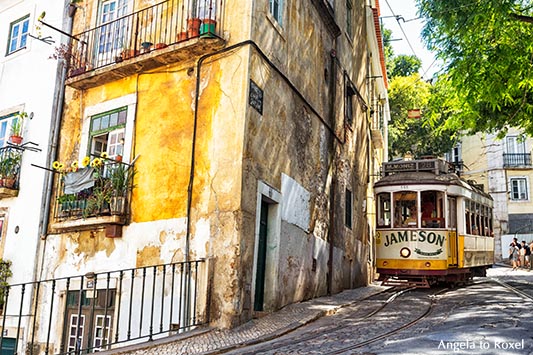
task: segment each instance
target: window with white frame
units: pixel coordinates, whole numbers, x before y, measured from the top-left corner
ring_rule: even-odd
[[[522,177],[518,178],[511,178],[510,181],[510,199],[514,201],[524,201],[529,199],[528,196],[528,186],[527,179]]]
[[[282,12],[283,0],[269,0],[270,2],[269,6],[270,12],[273,17],[278,23],[280,25],[282,25]]]
[[[11,23],[9,33],[9,40],[7,48],[6,56],[16,51],[25,47],[26,46],[29,27],[29,15],[28,15],[20,19]]]
[[[99,156],[104,152],[108,153],[109,158],[115,159],[119,156],[122,156],[124,152],[124,148],[125,130],[127,118],[127,107],[122,107],[120,108],[95,115],[91,117],[91,124],[89,136],[89,153],[94,156]]]
[[[121,50],[123,46],[125,46],[127,40],[126,36],[127,32],[127,20],[125,19],[118,21],[114,21],[127,15],[128,8],[127,5],[127,0],[107,0],[101,2],[100,17],[99,23],[103,25],[99,27],[99,38],[98,53],[100,54],[107,53],[114,50]]]
[[[8,142],[11,131],[11,126],[16,119],[16,113],[12,113],[4,116],[0,116],[0,148],[7,146],[7,142]]]
[[[524,154],[526,150],[525,147],[525,142],[523,138],[518,136],[510,136],[506,137],[506,153],[511,154]]]

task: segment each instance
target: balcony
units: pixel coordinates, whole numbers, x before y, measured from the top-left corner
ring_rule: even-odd
[[[532,168],[531,159],[531,155],[528,153],[521,153],[505,154],[504,152],[503,156],[504,160],[504,168]]]
[[[54,221],[51,227],[57,231],[78,231],[106,227],[108,236],[121,236],[121,231],[113,227],[127,224],[129,213],[129,199],[133,185],[133,178],[135,171],[133,166],[120,162],[101,160],[107,162],[68,172],[63,172],[58,182],[58,186],[56,190],[56,200],[54,212]]]
[[[73,46],[63,51],[63,55],[69,64],[67,85],[79,89],[86,89],[107,83],[133,74],[186,60],[221,49],[226,42],[220,37],[224,26],[219,19],[222,5],[215,0],[186,0],[185,2],[165,1],[106,23],[97,27],[75,35],[78,40],[73,42]]]
[[[16,146],[8,146],[0,149],[0,198],[16,197],[18,195],[19,187],[20,168],[23,149]]]

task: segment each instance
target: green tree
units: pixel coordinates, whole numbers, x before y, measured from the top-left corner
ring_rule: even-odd
[[[451,129],[465,128],[469,134],[479,131],[505,133],[508,126],[522,127],[528,135],[533,135],[533,53],[533,22],[531,16],[533,9],[531,0],[485,0],[481,1],[463,0],[417,0],[420,13],[427,20],[422,34],[429,47],[444,61],[451,85],[456,91],[456,97],[462,109],[446,120],[447,127]]]
[[[426,155],[441,156],[452,148],[457,141],[458,135],[458,129],[445,127],[444,122],[454,116],[457,112],[457,100],[447,78],[437,79],[434,84],[423,81],[418,73],[406,77],[398,76],[391,80],[388,91],[391,116],[391,121],[389,125],[389,145],[390,159],[405,156],[408,152],[417,157]],[[422,114],[420,118],[408,118],[408,111],[412,109],[420,109]]]
[[[392,65],[392,70],[390,73],[391,78],[398,76],[402,76],[404,77],[412,75],[419,72],[421,67],[422,63],[420,59],[414,55],[398,55],[392,59],[393,64]]]

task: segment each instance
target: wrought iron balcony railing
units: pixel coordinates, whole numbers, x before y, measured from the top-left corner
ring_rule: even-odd
[[[222,4],[221,0],[169,0],[102,24],[92,29],[73,36],[78,39],[65,55],[69,61],[69,78],[85,72],[124,61],[155,50],[161,49],[173,44],[193,38],[218,36],[221,32],[220,24],[217,17],[221,10]]]
[[[504,162],[504,167],[530,167],[532,166],[531,161],[531,155],[528,153],[515,153],[511,154],[509,153],[505,153],[503,154]]]
[[[19,189],[20,172],[23,149],[16,146],[8,146],[6,147],[0,148],[0,197],[11,197],[16,196]]]
[[[0,319],[2,330],[0,337],[0,354],[84,354],[103,351],[137,343],[141,340],[151,340],[190,330],[206,322],[207,310],[198,305],[206,305],[207,281],[206,260],[190,261],[118,270],[16,284],[0,285]]]
[[[83,219],[91,217],[112,216],[118,216],[123,217],[128,214],[130,193],[133,187],[133,179],[135,172],[134,166],[120,162],[114,161],[97,167],[90,167],[63,174],[59,180],[57,191],[56,201],[55,216],[56,220],[75,219]]]

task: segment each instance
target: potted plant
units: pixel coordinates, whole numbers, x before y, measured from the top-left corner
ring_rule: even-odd
[[[2,161],[2,169],[3,173],[2,173],[4,180],[4,186],[8,188],[15,188],[17,173],[19,168],[20,160],[20,155],[12,154],[14,155],[9,156]]]
[[[135,173],[135,168],[126,164],[118,163],[111,167],[110,166],[108,177],[110,181],[112,187],[113,193],[111,200],[111,214],[124,214],[125,210],[125,203],[127,194],[130,188],[134,188],[132,184]]]
[[[25,112],[23,111],[16,114],[14,119],[12,121],[11,127],[10,140],[13,144],[17,144],[18,145],[22,143],[22,134],[24,125],[24,121],[28,116],[29,115]]]

